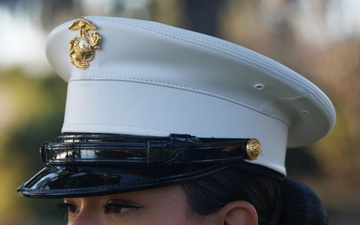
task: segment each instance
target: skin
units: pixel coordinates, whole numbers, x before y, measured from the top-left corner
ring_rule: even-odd
[[[105,196],[81,198],[65,198],[63,206],[68,210],[68,225],[135,225],[147,225],[151,224],[162,225],[220,225],[226,224],[230,225],[243,224],[253,225],[257,224],[257,216],[256,211],[251,204],[242,201],[234,202],[228,204],[215,213],[204,216],[199,216],[189,212],[187,198],[180,186],[176,185],[172,186],[133,192]]]

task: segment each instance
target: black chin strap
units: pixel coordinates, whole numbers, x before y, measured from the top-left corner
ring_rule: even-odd
[[[219,163],[223,163],[244,160],[254,160],[259,156],[261,151],[259,142],[255,139],[249,138],[238,139],[220,138],[199,138],[188,135],[178,135],[173,134],[167,137],[156,137],[102,134],[65,134],[57,138],[57,142],[43,144],[40,151],[43,162],[48,165],[65,164],[115,164],[152,167],[157,166],[162,166]]]

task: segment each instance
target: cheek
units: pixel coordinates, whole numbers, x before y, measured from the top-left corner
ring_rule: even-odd
[[[155,214],[154,212],[146,221],[151,221],[156,224],[159,225],[194,225],[196,224],[192,222],[190,218],[189,218],[184,214],[177,211],[162,211]],[[144,223],[144,225],[147,224],[149,223]]]
[[[147,218],[144,221],[143,225],[148,225],[150,220],[153,224],[160,225],[197,225],[201,224],[200,221],[192,217],[187,215],[187,205],[188,204],[184,203],[183,199],[178,199],[178,201],[174,200],[175,201],[167,201],[164,205],[160,205],[155,208],[156,209],[153,208],[147,212],[145,214],[143,218]]]

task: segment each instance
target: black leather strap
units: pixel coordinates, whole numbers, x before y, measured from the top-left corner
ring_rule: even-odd
[[[198,138],[188,135],[171,135],[168,137],[157,137],[135,136],[100,134],[78,134],[66,134],[59,137],[57,142],[43,144],[40,150],[43,162],[49,165],[64,164],[102,164],[107,163],[138,166],[162,166],[181,165],[228,162],[249,159],[246,150],[250,138],[240,139],[202,138]]]

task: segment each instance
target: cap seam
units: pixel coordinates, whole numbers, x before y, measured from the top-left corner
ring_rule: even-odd
[[[64,123],[64,125],[79,125],[77,126],[83,125],[100,126],[108,126],[132,128],[139,128],[149,130],[163,131],[164,132],[174,133],[175,131],[164,129],[152,127],[139,126],[133,125],[118,124],[114,123],[70,123],[66,122],[68,123]]]

